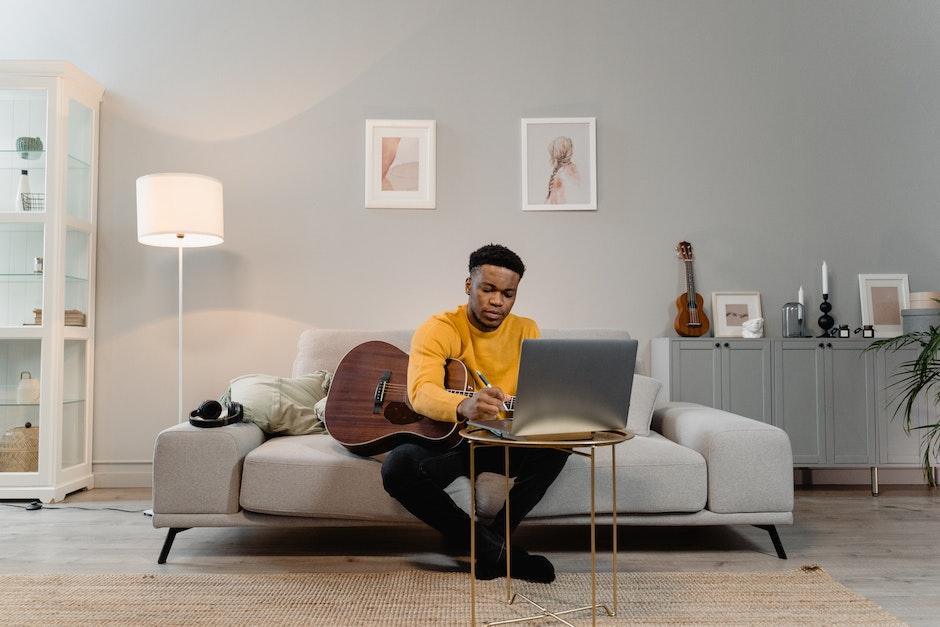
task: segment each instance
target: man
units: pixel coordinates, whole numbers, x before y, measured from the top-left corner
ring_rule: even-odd
[[[490,243],[470,254],[469,275],[465,282],[467,304],[431,317],[416,332],[412,341],[408,372],[408,397],[415,410],[430,418],[447,422],[504,417],[504,400],[516,391],[522,340],[539,337],[539,328],[533,320],[510,314],[525,267],[520,257],[506,247]],[[465,550],[469,547],[470,520],[444,490],[455,478],[469,475],[469,446],[463,441],[458,447],[445,451],[428,449],[418,444],[403,444],[389,452],[382,465],[384,489],[420,519],[442,533],[450,544]],[[510,530],[515,529],[526,514],[532,510],[561,471],[569,454],[553,449],[518,449],[510,451],[509,474],[515,478],[510,494]],[[490,525],[477,525],[477,578],[490,580],[505,572],[505,506]],[[530,554],[513,542],[511,560],[513,577],[547,583],[555,579],[554,567],[545,557]],[[478,391],[470,398],[444,390],[444,362],[450,358],[462,360],[475,380],[477,371],[484,374],[492,388],[483,381],[475,381]],[[475,463],[476,472],[505,473],[503,448],[478,448]]]

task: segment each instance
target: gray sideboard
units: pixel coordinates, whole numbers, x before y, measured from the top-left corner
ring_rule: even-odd
[[[653,376],[663,382],[663,393],[666,400],[694,402],[726,410],[780,427],[790,435],[795,467],[870,467],[873,493],[877,494],[877,467],[916,467],[920,465],[919,433],[908,434],[904,431],[902,417],[894,417],[894,390],[888,387],[899,364],[917,354],[912,350],[895,353],[865,353],[869,340],[825,338],[761,339],[718,338],[655,338],[651,344],[651,367]],[[917,424],[937,421],[937,413],[925,399],[918,406]]]

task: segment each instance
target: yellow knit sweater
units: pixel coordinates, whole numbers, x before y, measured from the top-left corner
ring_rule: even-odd
[[[537,324],[529,318],[509,314],[496,330],[484,332],[470,324],[466,305],[433,316],[418,328],[412,339],[408,370],[408,393],[411,404],[418,413],[439,421],[457,422],[457,406],[468,397],[446,391],[444,385],[446,359],[458,359],[467,366],[475,390],[484,387],[474,372],[481,371],[493,385],[508,395],[515,395],[518,378],[522,339],[539,338],[540,333]]]

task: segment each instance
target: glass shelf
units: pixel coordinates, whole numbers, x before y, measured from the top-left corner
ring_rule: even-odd
[[[21,279],[22,281],[43,279],[42,278],[46,273],[24,273],[20,274],[12,273],[0,273],[0,281],[4,280],[8,280],[8,282],[14,282],[7,279]],[[88,282],[87,278],[72,276],[66,276],[66,281],[73,282]]]
[[[0,400],[0,407],[37,407],[41,404],[37,402],[33,403],[19,403],[14,401],[4,400]],[[81,403],[85,402],[85,399],[68,399],[63,401],[63,404],[68,405]]]
[[[45,169],[45,157],[46,151],[28,151],[27,154],[31,156],[24,159],[22,156],[22,152],[14,149],[1,149],[0,155],[14,155],[19,164],[6,166],[6,169]],[[71,169],[86,169],[91,167],[91,164],[79,157],[69,154],[68,157],[68,167]]]

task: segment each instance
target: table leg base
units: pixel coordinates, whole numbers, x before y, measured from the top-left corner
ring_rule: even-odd
[[[551,611],[521,593],[515,593],[508,603],[512,604],[515,600],[517,596],[537,608],[542,613],[519,618],[486,623],[486,627],[526,622],[546,618],[553,618],[559,622],[569,626],[574,627],[571,623],[561,618],[562,615],[591,610],[596,614],[598,609],[602,609],[610,617],[614,616],[613,612],[605,605],[599,604],[593,606],[589,605],[560,611]]]

